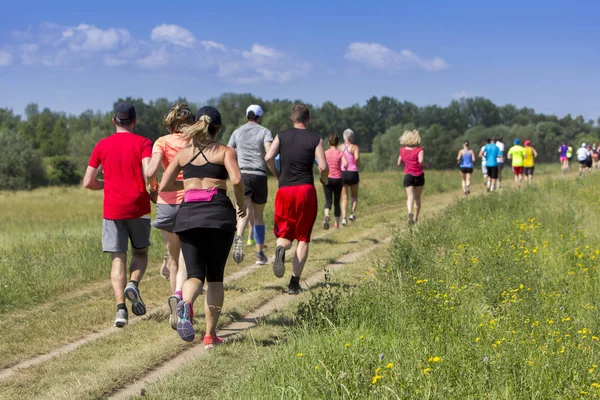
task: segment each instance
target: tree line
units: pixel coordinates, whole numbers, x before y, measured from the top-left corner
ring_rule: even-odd
[[[487,137],[502,136],[507,144],[515,138],[530,139],[540,155],[539,161],[547,162],[556,160],[556,151],[561,142],[568,142],[577,147],[581,142],[596,143],[600,137],[600,117],[597,122],[567,115],[562,118],[552,115],[537,113],[531,108],[519,108],[510,104],[499,106],[488,99],[479,97],[454,100],[446,107],[436,105],[418,106],[413,103],[385,96],[380,98],[372,97],[364,104],[341,108],[328,101],[319,106],[311,106],[311,129],[325,137],[333,133],[340,135],[345,128],[352,128],[356,134],[356,142],[364,152],[374,152],[362,167],[367,170],[378,171],[394,167],[398,150],[398,139],[405,129],[420,129],[428,163],[432,168],[443,169],[455,166],[455,157],[464,140],[469,140],[476,151]],[[0,108],[0,145],[4,151],[0,163],[0,189],[27,189],[46,184],[57,185],[78,184],[93,147],[98,141],[112,133],[111,112],[87,110],[78,115],[72,115],[29,104],[23,117],[6,108]],[[290,128],[289,113],[295,101],[274,99],[266,101],[250,94],[227,93],[206,102],[220,109],[223,118],[222,139],[226,143],[234,129],[245,122],[245,109],[250,104],[260,104],[266,112],[262,123],[274,133]],[[173,101],[163,98],[147,102],[140,98],[119,98],[115,102],[129,101],[136,107],[138,121],[136,132],[153,140],[167,133],[162,122],[164,116],[175,102],[185,102],[196,108],[201,105],[190,103],[184,97]]]

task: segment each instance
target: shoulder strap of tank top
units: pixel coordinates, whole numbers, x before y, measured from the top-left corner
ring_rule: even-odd
[[[345,144],[344,151],[344,152],[348,152],[348,144]]]
[[[202,155],[206,162],[209,163],[211,163],[210,162],[205,155],[203,151],[205,148],[211,144],[216,143],[216,141],[210,141],[212,142],[208,142],[205,146],[204,149],[201,150],[188,162],[191,163],[200,155]]]

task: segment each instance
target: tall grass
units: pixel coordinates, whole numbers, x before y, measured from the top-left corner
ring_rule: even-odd
[[[332,288],[313,294],[312,299],[300,307],[296,317],[300,325],[291,331],[289,341],[262,358],[247,376],[227,387],[220,398],[354,398],[571,398],[600,395],[600,323],[597,310],[600,291],[598,271],[600,256],[598,221],[599,179],[594,176],[583,182],[556,182],[522,191],[482,197],[456,203],[442,216],[396,237],[391,247],[389,262],[365,272],[366,285],[346,290]]]

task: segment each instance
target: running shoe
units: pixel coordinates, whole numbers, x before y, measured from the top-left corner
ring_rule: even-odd
[[[256,252],[256,256],[257,260],[256,261],[256,265],[265,265],[268,261],[268,259],[264,253],[265,252]]]
[[[273,265],[273,271],[275,276],[279,278],[283,277],[285,273],[285,248],[282,246],[277,246],[276,250],[275,251],[275,259]]]
[[[353,222],[356,220],[356,216],[352,213],[351,215],[350,213],[349,219],[352,223]]]
[[[291,276],[290,282],[288,286],[288,294],[293,295],[299,294],[302,290],[300,285],[299,282],[299,277],[295,277]]]
[[[339,225],[336,221],[334,224],[334,229],[339,229]]]
[[[127,310],[122,309],[118,309],[116,313],[115,321],[114,322],[114,326],[119,328],[123,327],[128,324],[128,314]]]
[[[160,270],[160,274],[164,279],[169,280],[170,276],[170,270],[168,264],[168,253],[165,253],[163,260],[163,262]]]
[[[409,225],[413,225],[414,224],[414,220],[413,217],[414,217],[412,213],[409,213],[408,218],[408,223]]]
[[[134,315],[141,316],[146,314],[146,307],[141,297],[139,290],[133,282],[129,282],[126,287],[124,293],[126,298],[131,301],[132,305],[131,306],[132,311]]]
[[[255,246],[256,244],[255,239],[250,239],[249,237],[246,243],[246,245],[250,247],[251,246]]]
[[[233,246],[233,260],[238,264],[242,262],[244,258],[243,249],[243,240],[241,236],[237,235],[234,239]]]
[[[223,343],[223,339],[216,335],[214,336],[209,335],[205,335],[204,338],[204,349],[207,350],[213,349],[215,347],[222,344]]]
[[[195,332],[193,326],[193,310],[192,305],[188,302],[184,301],[180,301],[177,305],[177,315],[178,319],[177,324],[177,331],[180,336],[184,341],[188,342],[192,342],[195,337]]]
[[[323,223],[323,227],[325,230],[329,230],[330,226],[330,217],[328,216],[326,216]]]
[[[347,225],[347,221],[346,218],[343,218],[341,224],[343,224],[341,225],[345,227]]]
[[[178,295],[173,295],[168,298],[168,304],[170,311],[170,315],[169,319],[172,329],[177,330],[178,317],[177,314],[177,307],[178,303],[182,300]]]

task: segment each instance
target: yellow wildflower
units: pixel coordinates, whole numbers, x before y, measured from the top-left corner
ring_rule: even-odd
[[[441,358],[437,356],[433,357],[430,357],[428,360],[428,362],[433,363],[437,363],[441,361]]]
[[[303,353],[299,353],[298,352],[297,357],[303,357]]]
[[[372,381],[372,385],[378,384],[376,383],[383,377],[379,375],[377,375],[373,377]]]
[[[423,371],[423,375],[427,375],[428,373],[432,371],[432,368],[425,368]]]
[[[600,384],[595,382],[591,384],[591,387],[596,388],[600,388]]]
[[[375,374],[380,374],[382,372],[382,368],[380,367],[378,367],[375,372],[377,373]]]
[[[315,371],[318,371],[319,370],[319,366],[318,365],[314,367]]]
[[[387,369],[392,369],[394,366],[394,364],[392,363],[388,363],[386,366]]]

